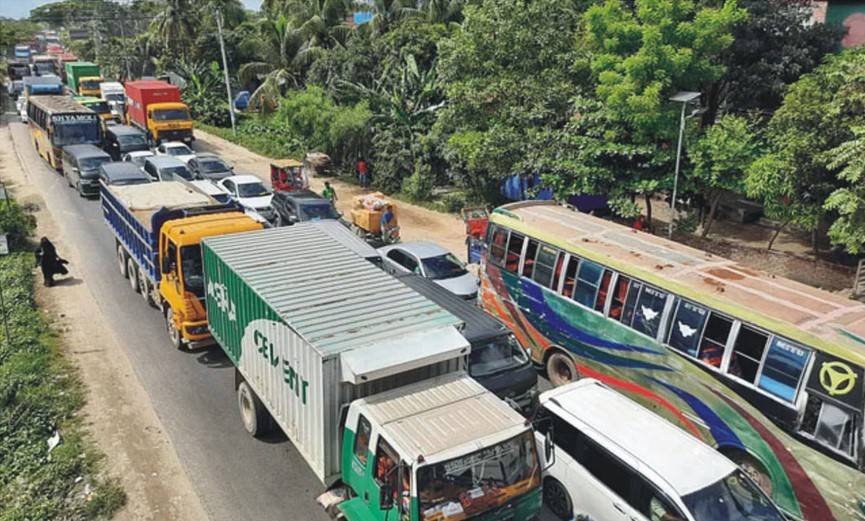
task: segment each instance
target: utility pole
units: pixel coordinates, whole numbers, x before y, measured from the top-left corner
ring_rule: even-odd
[[[224,76],[229,106],[231,123],[233,135],[236,135],[236,124],[233,100],[229,79],[228,65],[225,50],[222,30],[221,13],[217,8],[216,13],[216,19],[224,72]]]

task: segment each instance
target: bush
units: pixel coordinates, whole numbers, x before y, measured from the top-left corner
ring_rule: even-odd
[[[6,233],[9,244],[10,250],[20,250],[25,249],[29,246],[28,240],[32,235],[35,228],[36,222],[34,217],[20,206],[17,202],[10,199],[4,202],[0,200],[0,233]]]

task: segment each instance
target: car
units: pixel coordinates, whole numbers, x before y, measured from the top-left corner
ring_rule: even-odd
[[[185,164],[196,155],[194,151],[185,144],[180,142],[167,142],[159,145],[153,150],[157,156],[171,156],[181,161]]]
[[[272,193],[258,177],[253,175],[236,175],[222,180],[218,184],[229,192],[234,200],[241,204],[245,208],[250,209],[256,212],[266,219],[271,222],[275,221],[276,214],[271,204],[272,197]]]
[[[99,179],[102,184],[112,186],[120,186],[140,184],[146,184],[151,182],[150,178],[141,169],[131,162],[113,162],[101,164],[99,172]]]
[[[427,241],[415,241],[380,247],[379,251],[384,259],[386,270],[395,275],[406,273],[415,273],[433,281],[453,293],[467,300],[476,299],[479,283],[479,279],[468,271],[463,263],[458,260],[451,252],[435,243]]]
[[[560,519],[587,519],[611,521],[782,521],[787,519],[747,473],[720,452],[667,420],[595,379],[584,378],[542,393],[534,419],[536,442],[544,461],[543,495],[547,507]]]
[[[278,192],[274,193],[271,203],[276,215],[276,222],[277,226],[291,225],[299,222],[329,220],[338,220],[341,216],[335,209],[329,200],[310,190],[299,190],[290,192]]]
[[[168,156],[156,156],[146,158],[142,170],[154,181],[175,181],[179,179],[189,181],[193,180],[192,175],[184,163],[174,157]]]
[[[204,179],[214,181],[219,181],[227,177],[234,175],[234,167],[228,164],[217,155],[208,153],[206,154],[198,154],[187,161],[187,165],[194,176],[198,179]]]
[[[200,192],[211,197],[220,203],[229,203],[231,200],[231,194],[226,189],[214,182],[209,180],[196,180],[186,181],[187,185]]]
[[[130,162],[134,164],[139,168],[143,168],[145,160],[150,157],[155,157],[154,153],[148,150],[142,151],[136,151],[127,153],[122,156],[121,159],[124,162]]]

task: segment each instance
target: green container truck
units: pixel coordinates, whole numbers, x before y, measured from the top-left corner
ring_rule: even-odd
[[[89,96],[100,97],[100,84],[103,80],[99,66],[90,62],[78,62],[66,62],[65,67],[67,87],[76,95],[83,96]]]
[[[541,506],[541,469],[531,426],[523,417],[464,373],[469,344],[460,333],[460,320],[352,251],[315,222],[202,240],[209,329],[236,367],[235,384],[242,423],[256,437],[275,425],[282,429],[322,482],[334,485],[318,499],[332,513],[342,513],[349,521],[394,520],[538,520]]]

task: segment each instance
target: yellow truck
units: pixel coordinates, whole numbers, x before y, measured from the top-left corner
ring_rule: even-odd
[[[179,88],[166,82],[157,80],[147,80],[143,81],[133,81],[125,83],[127,122],[144,131],[153,146],[165,141],[182,141],[189,144],[194,140],[193,133],[193,124],[188,106],[181,102],[181,96]]]

